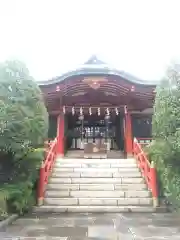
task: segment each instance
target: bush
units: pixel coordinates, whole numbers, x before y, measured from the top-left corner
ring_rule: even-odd
[[[169,145],[165,142],[154,142],[156,143],[152,145],[148,148],[146,148],[146,152],[148,156],[150,161],[154,161],[158,173],[157,176],[159,195],[160,199],[165,199],[166,203],[172,205],[174,209],[176,208],[180,208],[180,169],[176,167],[174,167],[173,163],[171,163],[170,159],[173,154],[170,150],[170,149]]]
[[[8,197],[8,192],[2,189],[1,188],[0,195],[0,221],[4,220],[8,215],[7,201]]]
[[[1,211],[0,214],[5,214],[8,212],[21,214],[28,211],[36,202],[36,196],[37,182],[39,174],[39,169],[43,160],[44,160],[44,149],[40,148],[39,149],[35,149],[25,156],[22,162],[20,170],[18,173],[19,174],[18,178],[14,181],[10,183],[6,183],[1,186],[2,192],[2,200],[0,203],[2,202],[3,207],[0,207]],[[22,170],[24,166],[24,170],[22,172]]]

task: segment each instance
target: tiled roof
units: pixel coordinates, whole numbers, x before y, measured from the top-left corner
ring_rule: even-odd
[[[130,74],[123,71],[120,71],[116,69],[111,67],[107,64],[104,62],[100,60],[94,55],[89,59],[89,60],[84,63],[81,67],[76,69],[77,70],[70,71],[62,75],[46,81],[37,82],[40,86],[47,85],[55,84],[60,82],[66,79],[74,76],[83,75],[102,75],[100,76],[107,75],[113,75],[124,79],[132,83],[136,84],[145,85],[150,86],[148,85],[156,86],[158,83],[158,81],[155,81],[143,80],[135,77]]]

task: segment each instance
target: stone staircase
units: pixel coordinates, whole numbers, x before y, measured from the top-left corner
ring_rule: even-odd
[[[55,213],[60,212],[152,212],[156,210],[153,206],[151,194],[148,190],[134,159],[105,159],[63,158],[57,159],[45,193],[44,204],[43,206],[33,208],[35,212],[51,212]]]

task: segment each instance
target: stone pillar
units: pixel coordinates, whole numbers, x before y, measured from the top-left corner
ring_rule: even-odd
[[[64,119],[64,115],[62,114],[60,114],[57,119],[57,155],[61,157],[64,157],[64,133],[65,129],[63,128],[65,128]]]
[[[125,111],[125,152],[126,150],[127,157],[131,157],[133,154],[133,145],[132,130],[131,115],[128,111]]]

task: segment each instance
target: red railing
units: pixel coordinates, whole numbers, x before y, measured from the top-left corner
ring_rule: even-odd
[[[133,154],[137,161],[137,164],[147,184],[149,190],[151,191],[153,199],[153,203],[154,207],[157,207],[158,205],[158,192],[157,185],[156,170],[153,162],[150,163],[148,159],[146,154],[144,153],[141,145],[135,137],[133,144]]]
[[[47,139],[44,144],[45,152],[45,157],[44,161],[45,161],[50,149],[52,144],[53,144],[54,140],[55,139]]]
[[[46,140],[45,143],[45,147],[48,148],[49,148],[54,141],[54,139],[50,139],[50,138]]]
[[[38,205],[42,205],[44,197],[45,188],[47,183],[48,183],[48,179],[52,170],[55,158],[56,158],[57,146],[57,139],[55,138],[51,143],[49,146],[46,156],[45,160],[42,164],[41,169],[40,167],[39,179],[38,190],[37,197]]]
[[[136,138],[138,142],[139,143],[143,146],[149,145],[152,141],[152,138]]]

